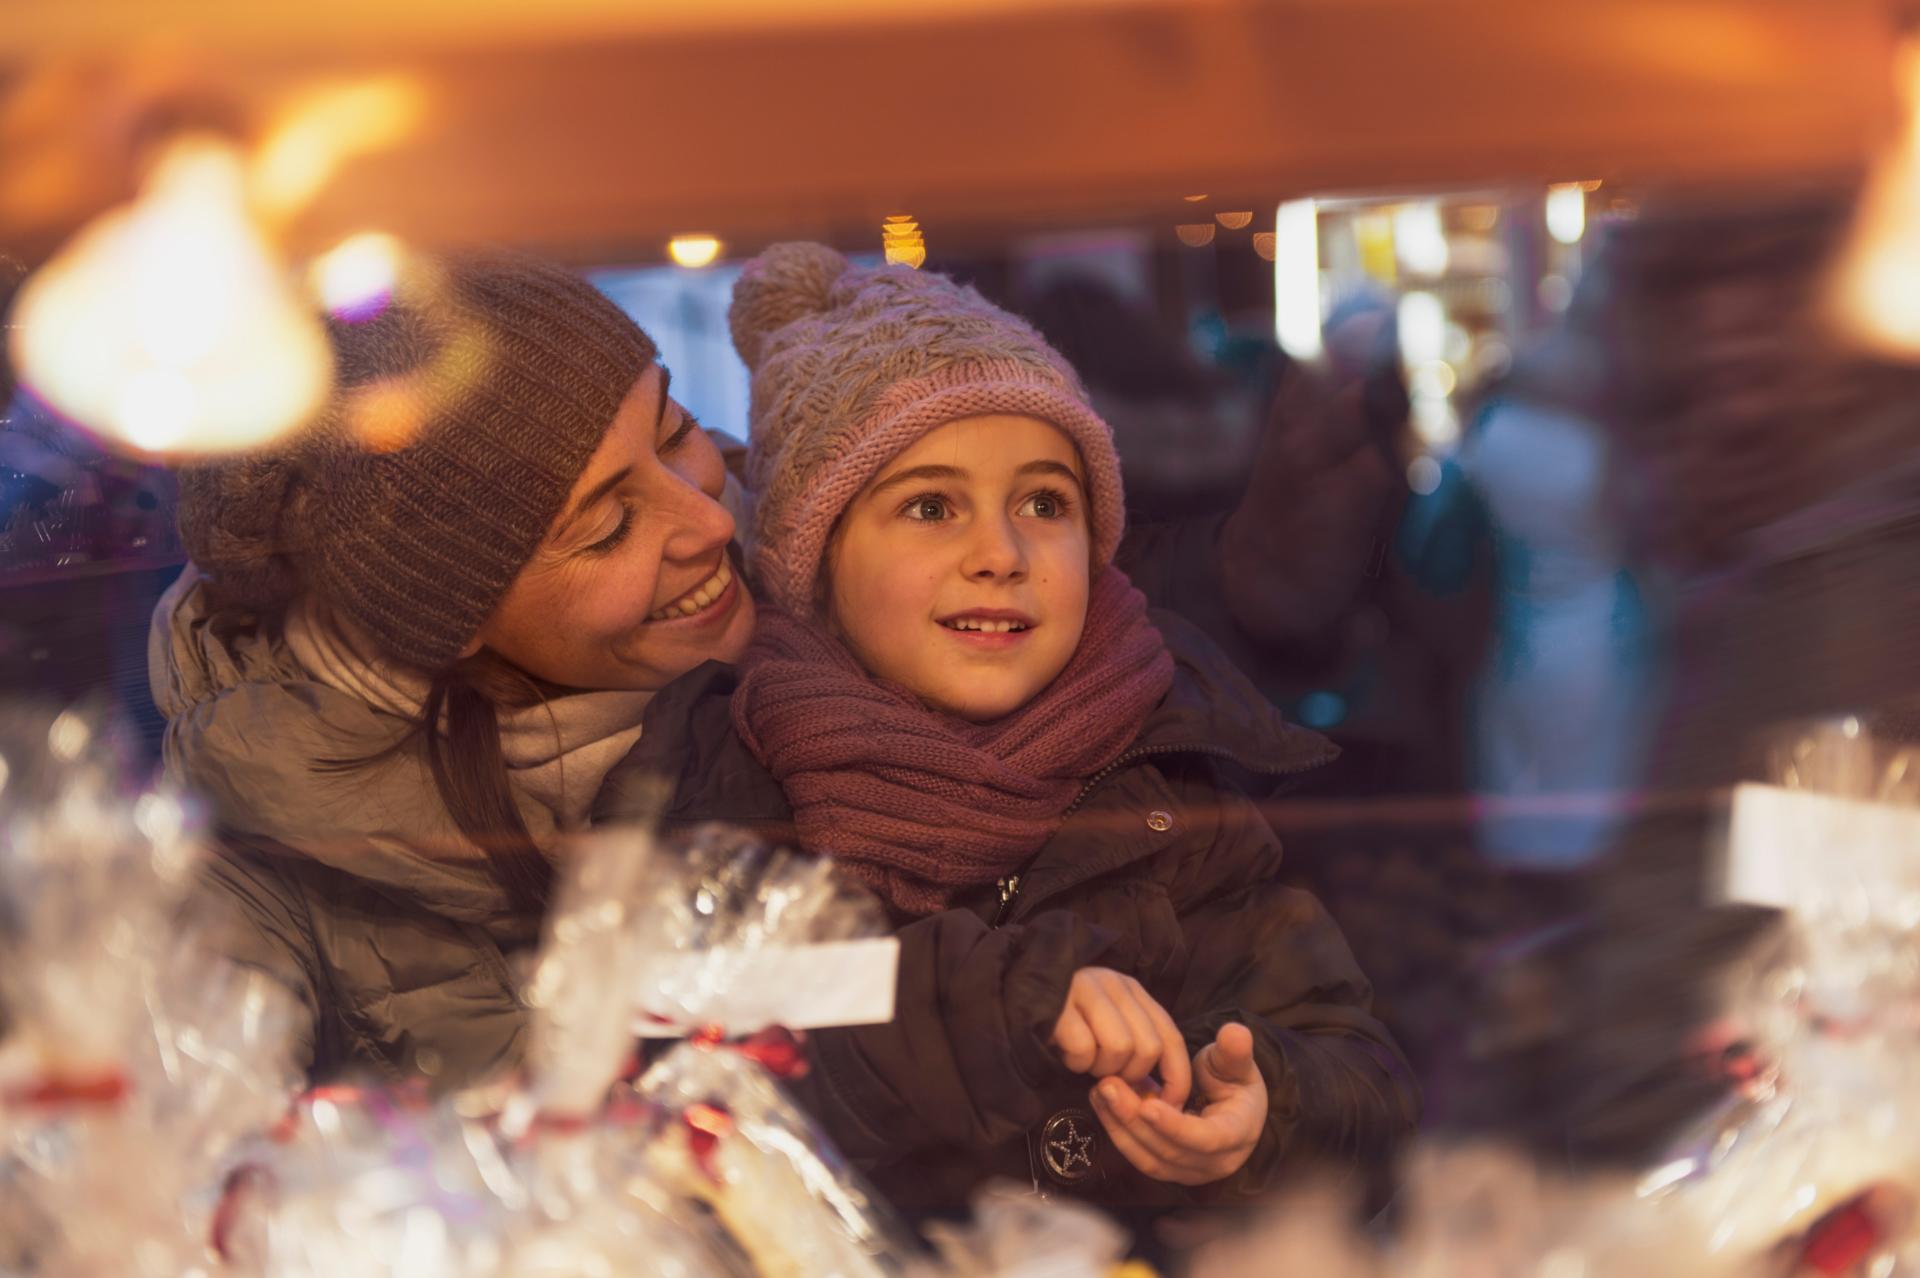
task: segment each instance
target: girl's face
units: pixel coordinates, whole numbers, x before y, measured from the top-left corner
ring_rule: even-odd
[[[1069,438],[1051,424],[1029,417],[996,415],[953,420],[927,435],[887,464],[845,510],[827,556],[830,622],[870,674],[903,685],[932,707],[978,723],[996,719],[1024,705],[1057,677],[1080,644],[1090,582],[1090,538],[1080,458]]]
[[[539,679],[572,688],[655,690],[710,658],[731,662],[742,653],[753,632],[753,604],[727,558],[735,521],[718,502],[726,475],[721,456],[695,421],[668,396],[668,374],[656,364],[638,378],[546,536],[479,633],[472,650],[485,646]]]

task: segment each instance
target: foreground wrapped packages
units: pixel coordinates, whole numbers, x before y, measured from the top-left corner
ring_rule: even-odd
[[[326,1088],[309,1095],[229,1185],[220,1249],[231,1266],[280,1278],[314,1278],[327,1273],[485,1275],[649,1272],[670,1275],[881,1275],[903,1271],[918,1243],[780,1088],[778,1078],[806,1068],[799,1038],[767,1020],[763,988],[734,993],[757,964],[773,957],[803,984],[816,947],[838,964],[845,946],[885,932],[878,906],[819,861],[772,850],[735,832],[711,828],[668,850],[638,831],[585,839],[574,849],[525,993],[532,1012],[527,1070],[457,1096],[437,1098],[385,1088]],[[801,997],[785,998],[805,1023],[820,1024]],[[825,1017],[851,1015],[840,989]]]
[[[1360,1232],[1344,1198],[1301,1197],[1251,1235],[1214,1247],[1194,1265],[1199,1278],[1248,1278],[1284,1270],[1341,1278],[1535,1275],[1539,1278],[1884,1278],[1920,1274],[1920,962],[1920,754],[1872,742],[1852,723],[1837,723],[1799,732],[1779,750],[1773,786],[1745,788],[1736,796],[1724,871],[1725,909],[1766,905],[1783,913],[1712,980],[1717,1002],[1680,1059],[1644,1062],[1643,1088],[1664,1082],[1653,1075],[1694,1072],[1717,1098],[1640,1167],[1581,1170],[1478,1146],[1429,1147],[1409,1163],[1388,1234]],[[1623,1032],[1618,1024],[1567,1025],[1577,1043]],[[1608,1089],[1611,1103],[1633,1105],[1629,1089]],[[1667,983],[1695,980],[1695,973],[1668,971]]]
[[[14,709],[0,714],[0,1000],[6,1016],[0,1055],[0,1272],[176,1275],[203,1266],[219,1188],[236,1145],[283,1114],[299,1083],[288,1051],[295,1007],[285,990],[224,960],[182,906],[201,852],[191,808],[181,796],[130,789],[112,734],[99,716]]]

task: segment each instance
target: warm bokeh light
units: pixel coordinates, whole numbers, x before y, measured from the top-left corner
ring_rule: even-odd
[[[1436,277],[1446,273],[1450,259],[1450,253],[1438,202],[1427,200],[1397,206],[1393,211],[1393,238],[1398,261],[1408,272],[1418,275]]]
[[[904,265],[917,269],[923,265],[927,256],[924,237],[916,221],[909,215],[891,215],[886,218],[882,228],[883,255],[887,263]]]
[[[1211,222],[1176,225],[1175,232],[1181,243],[1189,247],[1198,248],[1211,244],[1215,238],[1216,226]]]
[[[1277,241],[1277,235],[1273,232],[1256,232],[1252,237],[1253,248],[1258,256],[1265,261],[1271,262],[1275,260]]]
[[[1907,116],[1901,135],[1879,163],[1862,196],[1852,237],[1837,271],[1835,297],[1843,324],[1867,347],[1895,358],[1920,359],[1920,38],[1903,44],[1896,65]]]
[[[1274,271],[1276,337],[1283,350],[1296,359],[1315,359],[1323,351],[1318,221],[1318,208],[1313,200],[1297,200],[1279,205],[1270,244]],[[1254,237],[1257,251],[1260,236]]]
[[[1569,245],[1578,244],[1585,234],[1587,220],[1586,201],[1589,188],[1586,183],[1567,183],[1550,187],[1545,202],[1545,220],[1550,235],[1560,243]]]
[[[286,271],[248,215],[244,162],[231,145],[194,137],[178,142],[158,161],[139,199],[89,225],[23,285],[14,315],[10,349],[23,383],[55,410],[88,428],[150,453],[186,454],[222,452],[258,446],[304,421],[324,399],[331,375],[330,353],[317,316],[290,285]]]
[[[1239,230],[1245,228],[1252,223],[1253,215],[1252,211],[1216,212],[1215,219],[1223,227],[1230,230]]]
[[[354,235],[316,259],[309,268],[309,284],[328,312],[341,319],[357,322],[372,318],[385,308],[394,292],[404,256],[403,245],[394,237],[377,231]]]
[[[266,137],[257,152],[251,174],[251,194],[257,207],[267,216],[284,217],[309,203],[343,162],[360,154],[389,147],[409,136],[425,116],[426,94],[420,85],[407,77],[392,76],[357,82],[320,92],[298,103]]]
[[[668,254],[672,261],[683,268],[696,269],[708,266],[717,260],[723,246],[720,240],[711,235],[699,234],[674,236],[668,243]]]

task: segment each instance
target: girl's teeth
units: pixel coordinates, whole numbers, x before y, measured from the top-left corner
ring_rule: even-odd
[[[1002,620],[985,620],[961,619],[949,624],[951,628],[964,631],[987,633],[1008,633],[1025,628],[1014,622]]]

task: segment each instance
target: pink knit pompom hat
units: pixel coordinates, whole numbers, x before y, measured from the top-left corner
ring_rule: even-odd
[[[1030,416],[1053,424],[1074,440],[1085,465],[1093,550],[1098,564],[1110,561],[1124,529],[1123,492],[1110,428],[1092,411],[1076,374],[1031,326],[943,276],[902,266],[856,267],[826,245],[791,243],[771,247],[749,263],[734,290],[729,319],[734,343],[752,374],[748,479],[758,496],[752,563],[759,585],[773,604],[798,617],[811,614],[823,553],[840,513],[887,462],[941,424],[989,413]]]

